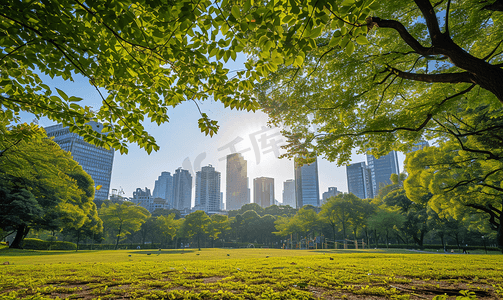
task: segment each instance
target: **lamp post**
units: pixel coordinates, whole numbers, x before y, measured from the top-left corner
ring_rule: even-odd
[[[482,236],[483,243],[484,245],[485,252],[487,255],[487,250],[484,236]]]

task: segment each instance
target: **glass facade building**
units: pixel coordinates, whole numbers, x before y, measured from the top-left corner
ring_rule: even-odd
[[[191,209],[192,184],[192,176],[189,171],[181,168],[178,168],[175,172],[173,176],[173,208],[181,211],[187,209]]]
[[[274,178],[260,177],[253,180],[254,188],[254,202],[264,208],[268,207],[274,204]]]
[[[391,179],[390,181],[391,174],[399,174],[398,156],[396,151],[391,151],[390,153],[377,159],[372,155],[367,155],[367,161],[369,170],[370,168],[372,183],[373,191],[373,195],[376,196],[378,195],[380,187],[385,186],[391,184]]]
[[[319,193],[318,168],[317,159],[315,162],[301,166],[300,166],[295,163],[295,180],[296,202],[296,208],[300,208],[305,205],[312,205],[316,207],[320,207]]]
[[[210,165],[208,166],[202,167],[201,171],[196,171],[195,200],[195,209],[202,210],[208,213],[220,211],[220,202],[221,193],[220,189],[221,179],[221,173],[216,171],[215,172],[215,168]]]
[[[295,180],[291,179],[287,180],[283,183],[283,193],[282,197],[283,205],[288,205],[292,207],[292,208],[296,208],[295,193]]]
[[[359,162],[346,166],[347,179],[348,187],[348,192],[353,194],[362,199],[373,198],[373,189],[372,182],[371,173],[370,169],[366,166],[365,162]]]
[[[78,162],[85,172],[89,174],[95,183],[95,187],[101,186],[100,190],[95,190],[95,200],[104,200],[108,199],[110,189],[110,185],[114,154],[114,149],[109,150],[92,145],[84,141],[82,137],[74,133],[71,133],[68,128],[60,124],[44,128],[48,137],[52,138],[63,150],[70,152],[74,160]],[[96,122],[90,122],[89,125],[96,131],[100,132],[104,126]]]
[[[155,182],[155,184],[153,192],[153,197],[165,199],[168,204],[172,207],[173,207],[173,176],[169,173],[171,172],[162,172],[161,174]]]
[[[227,155],[226,174],[226,210],[237,210],[241,208],[244,204],[250,203],[247,172],[247,162],[240,153],[235,153],[233,154]]]

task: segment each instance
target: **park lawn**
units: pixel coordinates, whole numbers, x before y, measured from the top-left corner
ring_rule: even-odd
[[[161,250],[54,251],[31,251],[0,249],[0,299],[47,299],[64,298],[87,299],[337,299],[431,299],[436,295],[447,295],[454,300],[462,290],[473,292],[477,299],[503,299],[503,255],[467,255],[411,253],[405,251],[361,250],[313,250],[243,249]]]

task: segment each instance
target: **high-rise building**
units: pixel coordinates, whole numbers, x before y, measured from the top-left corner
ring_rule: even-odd
[[[424,148],[429,147],[429,143],[426,141],[423,141],[416,143],[410,151],[408,151],[408,153],[424,149]]]
[[[359,162],[346,166],[347,177],[348,187],[348,192],[353,194],[362,199],[373,198],[373,193],[371,173],[370,169],[366,166],[365,162]]]
[[[114,153],[113,149],[108,150],[100,147],[95,146],[84,141],[83,138],[75,133],[71,133],[68,128],[60,124],[44,128],[48,137],[52,138],[63,150],[70,152],[74,160],[78,162],[85,172],[89,174],[95,183],[95,187],[102,186],[95,191],[95,200],[104,200],[108,199],[110,188],[110,183],[113,163]],[[104,126],[96,122],[90,122],[89,125],[96,131],[101,132]]]
[[[227,155],[226,178],[226,210],[237,210],[241,208],[244,204],[250,203],[248,184],[247,169],[247,162],[240,153],[236,153]]]
[[[399,174],[398,156],[396,151],[391,151],[390,153],[377,159],[372,155],[367,155],[367,161],[369,170],[370,168],[373,190],[373,195],[376,196],[378,195],[380,187],[385,186],[391,184],[391,179],[390,181],[391,174]]]
[[[206,212],[215,212],[220,210],[220,198],[221,194],[220,189],[220,184],[221,176],[220,172],[215,171],[215,168],[210,165],[207,166],[203,167],[202,166],[201,171],[196,171],[195,202],[195,209],[202,210]]]
[[[155,184],[153,192],[153,197],[165,199],[167,203],[169,203],[172,207],[173,203],[173,176],[169,173],[171,172],[162,172],[161,174],[155,182]]]
[[[178,168],[175,172],[173,176],[173,208],[181,211],[192,208],[191,207],[192,183],[192,177],[189,171],[181,168]]]
[[[295,180],[291,179],[287,180],[283,183],[284,188],[283,189],[283,193],[282,197],[283,205],[288,205],[294,208],[296,207],[295,194]]]
[[[322,205],[326,202],[328,198],[337,196],[337,195],[342,193],[336,189],[338,188],[334,187],[329,187],[327,192],[324,192],[322,195],[322,201],[321,205]]]
[[[295,181],[296,203],[296,208],[300,208],[305,205],[312,205],[316,207],[320,207],[319,198],[319,189],[318,172],[317,159],[315,162],[301,166],[295,163]]]
[[[274,204],[274,178],[260,177],[259,178],[255,178],[253,182],[254,186],[254,202],[264,208],[268,207]]]

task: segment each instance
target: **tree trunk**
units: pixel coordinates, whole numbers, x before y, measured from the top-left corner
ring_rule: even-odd
[[[119,242],[121,231],[122,227],[122,223],[119,228],[119,232],[118,232],[116,241],[115,250],[117,250]]]
[[[21,244],[22,240],[25,238],[28,233],[30,229],[28,226],[24,225],[21,225],[17,227],[16,235],[12,243],[9,247],[9,248],[22,249]]]
[[[335,243],[336,237],[336,228],[335,224],[332,224],[333,233],[334,249],[336,249]]]
[[[76,247],[77,245],[76,251],[80,250],[79,249],[80,235],[80,230],[81,229],[77,230],[77,240]]]
[[[499,218],[499,225],[497,229],[497,234],[496,238],[497,244],[503,254],[503,212],[501,212]]]

